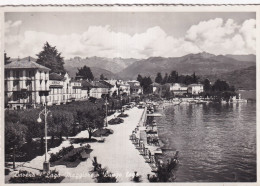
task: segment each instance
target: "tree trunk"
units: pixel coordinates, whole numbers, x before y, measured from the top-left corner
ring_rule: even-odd
[[[60,141],[61,143],[62,140],[62,133],[61,131],[59,135]]]
[[[88,130],[89,136],[89,141],[91,139],[92,135],[92,131],[90,130]]]
[[[54,135],[52,135],[51,140],[51,144],[55,143],[54,142]]]
[[[15,170],[16,169],[15,164],[15,144],[13,147],[13,170]]]

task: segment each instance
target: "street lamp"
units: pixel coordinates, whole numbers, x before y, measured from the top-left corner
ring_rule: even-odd
[[[108,125],[107,114],[107,106],[108,104],[107,97],[106,95],[105,103],[106,109],[105,107],[106,111],[106,116],[105,127],[109,126]]]
[[[44,115],[45,119],[45,160],[43,164],[43,171],[48,172],[49,170],[50,165],[48,161],[47,160],[47,117],[50,112],[46,107],[47,103],[45,103],[44,108],[39,114],[39,117],[38,116],[37,122],[41,123],[42,121],[41,117],[40,116],[43,115]]]

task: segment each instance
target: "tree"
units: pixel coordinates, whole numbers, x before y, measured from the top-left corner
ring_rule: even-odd
[[[178,81],[178,73],[176,71],[172,71],[167,81],[169,83],[177,83]]]
[[[215,91],[229,91],[230,89],[229,84],[225,81],[220,80],[218,79],[214,84],[212,87],[212,90]]]
[[[9,122],[5,122],[5,146],[6,150],[12,150],[13,152],[13,169],[15,169],[15,159],[16,153],[15,151],[25,143],[25,139],[27,131],[27,127],[24,125],[18,122],[15,123],[11,122],[7,121]]]
[[[143,77],[139,74],[138,73],[137,81],[141,82],[139,83],[141,84],[143,80]]]
[[[6,53],[4,53],[4,63],[5,65],[11,63],[10,57],[9,56],[8,58]]]
[[[51,72],[60,73],[65,74],[66,72],[64,68],[64,60],[62,56],[61,58],[61,53],[58,52],[55,46],[53,48],[47,41],[44,45],[43,49],[44,50],[37,54],[38,58],[36,62],[41,65],[42,65],[51,69],[50,73]]]
[[[79,68],[77,74],[76,72],[76,76],[82,76],[82,79],[87,80],[94,80],[94,77],[90,68],[86,66],[81,67],[83,68]]]
[[[107,80],[107,79],[102,73],[100,76],[100,80]]]
[[[165,75],[162,81],[162,84],[166,84],[168,81],[168,77],[169,79],[168,73],[165,73]]]
[[[211,85],[209,79],[205,79],[203,83],[204,87],[204,91],[207,92],[211,91]]]
[[[150,77],[145,77],[141,80],[143,81],[139,84],[143,87],[143,93],[146,94],[153,92],[152,91],[151,83],[152,84],[153,83]]]
[[[198,83],[199,78],[200,77],[196,76],[195,71],[192,75],[192,83]]]
[[[80,110],[82,111],[77,111],[78,120],[80,125],[83,127],[83,130],[87,130],[89,135],[89,138],[90,140],[95,129],[99,129],[103,127],[104,125],[104,116],[100,114],[97,110],[88,111]]]
[[[163,79],[161,73],[159,73],[161,72],[157,73],[157,75],[155,79],[155,82],[161,84]]]

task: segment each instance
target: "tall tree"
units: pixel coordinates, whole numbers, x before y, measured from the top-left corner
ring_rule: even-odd
[[[81,67],[83,68],[79,68],[77,74],[76,72],[76,76],[82,76],[82,79],[87,80],[94,80],[94,77],[90,68],[86,66]]]
[[[192,75],[192,83],[198,83],[199,78],[200,77],[196,76],[195,71]]]
[[[62,56],[61,58],[61,53],[58,52],[55,46],[53,47],[47,42],[46,42],[43,47],[43,51],[41,51],[38,55],[37,53],[38,58],[36,62],[51,69],[51,72],[60,73],[65,74],[66,70],[65,72],[64,65],[64,60]]]
[[[8,58],[6,53],[4,53],[4,63],[5,65],[11,63],[10,57],[9,56]]]
[[[153,83],[150,77],[144,77],[140,85],[143,87],[143,93],[146,94],[153,92],[152,91],[151,84]]]
[[[25,139],[27,131],[27,127],[26,126],[22,124],[17,122],[15,123],[10,122],[6,122],[5,125],[5,147],[7,151],[8,151],[12,150],[13,154],[13,169],[15,169],[15,162],[16,150],[20,147],[25,143]]]
[[[211,85],[209,79],[205,79],[203,83],[204,87],[204,91],[207,92],[211,91]]]
[[[169,79],[168,73],[165,73],[165,75],[162,81],[162,84],[164,84],[168,82],[168,77]]]
[[[138,73],[137,81],[141,82],[140,83],[141,85],[143,78],[143,77],[139,74]]]
[[[107,80],[107,79],[102,73],[100,76],[100,80]]]
[[[157,73],[157,75],[155,79],[155,82],[161,84],[163,79],[161,73],[159,73],[161,72]]]
[[[225,81],[220,80],[218,79],[214,84],[212,87],[212,90],[215,91],[229,91],[230,89],[229,84]]]
[[[176,71],[172,71],[167,81],[169,83],[177,83],[178,79],[178,73]]]

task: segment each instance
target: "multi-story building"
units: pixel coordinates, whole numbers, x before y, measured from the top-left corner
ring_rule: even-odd
[[[186,84],[178,83],[173,83],[170,88],[170,92],[171,90],[174,94],[174,96],[182,96],[186,94],[187,94],[188,86],[184,85]]]
[[[81,81],[78,81],[75,80],[71,81],[72,92],[71,93],[71,99],[74,101],[82,100],[83,99],[87,99],[88,97],[87,93],[83,94],[85,92],[81,89],[83,88],[82,85]]]
[[[119,80],[117,83],[119,87],[119,95],[130,95],[130,85],[126,82]]]
[[[48,105],[59,105],[63,103],[63,81],[64,77],[62,75],[55,73],[51,73],[49,76],[49,85],[50,91],[48,101]]]
[[[188,91],[187,89],[188,93],[189,93],[193,95],[198,95],[204,91],[203,85],[201,84],[191,84],[189,85],[188,86]]]
[[[119,94],[119,86],[117,84],[117,80],[104,80],[111,85],[110,92],[110,96],[118,96]]]
[[[49,100],[47,100],[49,92],[49,73],[50,69],[41,65],[40,65],[33,61],[29,59],[20,60],[14,61],[6,65],[5,66],[5,107],[13,109],[22,109],[26,108],[35,107],[40,104],[46,103]]]
[[[132,81],[127,81],[127,82],[130,86],[130,93],[134,95],[138,95],[143,93],[143,90],[141,86],[140,87],[140,82],[136,80],[130,80]]]

